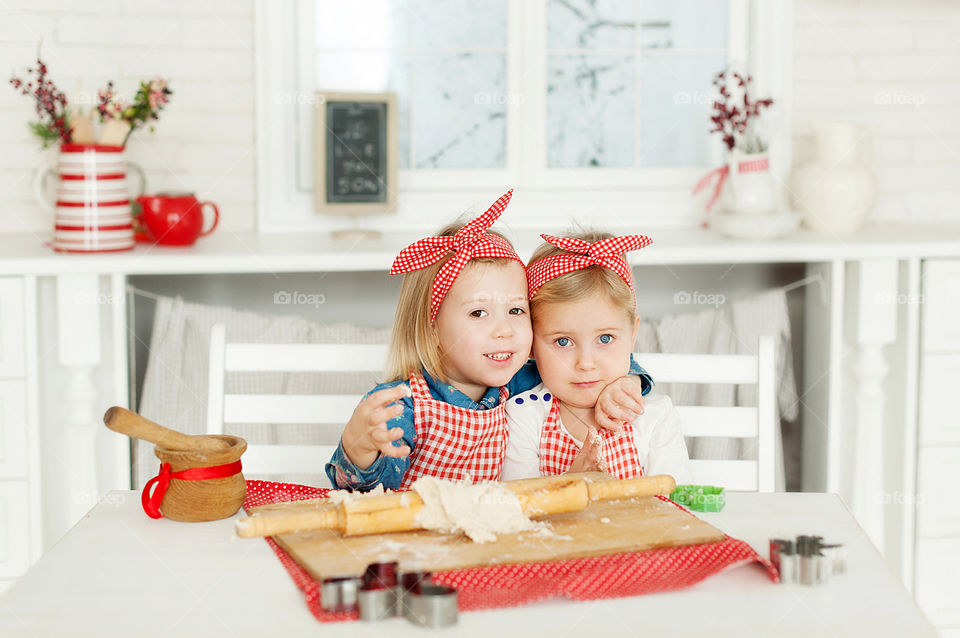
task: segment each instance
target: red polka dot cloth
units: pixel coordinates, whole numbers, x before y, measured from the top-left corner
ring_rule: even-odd
[[[539,466],[541,475],[546,476],[558,475],[568,471],[581,449],[580,445],[561,423],[559,412],[559,404],[556,397],[552,397],[551,409],[542,427],[539,446],[540,461]],[[642,475],[635,443],[633,426],[628,421],[616,433],[605,429],[598,432],[600,439],[600,458],[606,465],[606,471],[620,479],[634,478]]]
[[[423,377],[415,373],[410,376],[410,386],[413,396],[417,443],[410,457],[410,464],[401,482],[401,487],[406,490],[421,476],[431,476],[447,480],[496,481],[500,479],[508,437],[506,413],[507,389],[501,386],[498,406],[488,410],[472,410],[434,399]]]
[[[633,289],[630,268],[623,256],[625,252],[639,250],[651,244],[652,240],[649,236],[635,235],[612,237],[593,243],[578,239],[541,234],[542,239],[569,253],[549,256],[535,262],[527,268],[528,296],[531,300],[539,288],[548,281],[564,274],[589,267],[593,265],[599,265],[615,271]]]
[[[773,583],[778,580],[775,567],[745,542],[727,536],[720,542],[535,564],[501,565],[434,573],[435,582],[457,588],[459,610],[464,611],[517,606],[558,597],[574,600],[587,600],[624,597],[680,589],[691,586],[728,567],[755,562],[765,567]],[[322,609],[320,597],[321,585],[271,538],[266,539],[296,584],[304,593],[308,608],[317,620],[324,622],[358,619],[357,612],[330,612]],[[244,510],[260,505],[325,497],[330,490],[299,485],[249,480]],[[664,497],[658,497],[667,502],[673,503]]]
[[[486,232],[503,213],[512,196],[512,188],[494,202],[487,211],[464,226],[452,236],[432,236],[419,240],[402,250],[395,259],[390,271],[391,275],[419,270],[430,266],[446,256],[452,250],[455,254],[440,269],[433,282],[431,301],[431,323],[435,320],[441,302],[468,261],[477,257],[496,257],[512,259],[524,264],[509,243],[499,236]]]

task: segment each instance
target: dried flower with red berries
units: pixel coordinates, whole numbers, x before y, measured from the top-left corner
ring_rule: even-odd
[[[14,89],[35,100],[37,113],[40,117],[39,122],[29,122],[29,129],[41,139],[44,148],[54,143],[70,143],[73,131],[70,125],[70,116],[67,98],[48,77],[48,67],[38,55],[36,68],[28,68],[26,80],[14,76],[8,81]],[[148,81],[142,81],[133,101],[128,103],[114,91],[114,83],[109,81],[105,90],[99,91],[96,111],[101,122],[114,119],[126,122],[129,126],[127,137],[134,130],[159,118],[159,112],[169,101],[172,92],[164,79],[158,77]],[[82,116],[77,110],[73,115]]]
[[[70,142],[71,131],[67,109],[67,98],[48,77],[48,67],[38,56],[36,68],[27,68],[27,81],[12,76],[9,83],[23,95],[31,97],[35,100],[36,111],[40,118],[40,122],[30,122],[28,125],[31,131],[41,139],[44,148],[59,141]],[[35,79],[31,80],[30,75],[35,75]]]
[[[733,70],[725,70],[716,75],[712,82],[717,88],[719,97],[713,104],[713,112],[710,119],[714,126],[709,132],[720,134],[729,152],[736,148],[745,153],[757,153],[765,151],[768,146],[756,132],[752,121],[759,117],[761,110],[770,107],[774,101],[768,98],[751,101],[748,88],[753,78]]]

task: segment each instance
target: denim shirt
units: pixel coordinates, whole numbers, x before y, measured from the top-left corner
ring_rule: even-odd
[[[327,476],[335,487],[354,490],[367,491],[381,484],[387,489],[399,489],[403,478],[410,465],[410,456],[399,458],[380,455],[367,469],[360,469],[349,460],[344,451],[341,441],[325,469]],[[478,403],[453,386],[443,383],[424,372],[423,376],[433,399],[459,407],[474,410],[486,410],[496,407],[499,403],[500,388],[489,388]],[[403,431],[402,437],[393,443],[397,447],[408,445],[412,454],[417,442],[413,398],[404,396],[399,401],[403,407],[403,413],[388,421],[387,428],[401,427]],[[508,383],[506,387],[510,396],[529,390],[542,382],[534,360],[529,360]],[[651,376],[635,362],[631,354],[630,374],[640,376],[642,384],[642,394],[647,395],[654,384]],[[409,386],[409,380],[396,380],[378,385],[365,395],[403,383]]]

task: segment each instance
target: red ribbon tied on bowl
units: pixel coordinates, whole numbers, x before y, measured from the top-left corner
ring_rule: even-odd
[[[167,462],[161,463],[160,470],[157,476],[151,479],[146,483],[142,492],[141,500],[144,511],[150,517],[156,519],[162,518],[160,507],[166,492],[172,479],[195,481],[223,478],[235,475],[242,471],[241,461],[239,459],[231,463],[208,467],[191,468],[176,472],[171,472],[171,465]]]

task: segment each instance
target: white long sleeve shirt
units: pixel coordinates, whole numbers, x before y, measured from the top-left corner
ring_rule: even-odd
[[[643,475],[667,474],[673,476],[677,485],[690,483],[689,459],[680,424],[679,416],[669,397],[661,394],[651,393],[645,397],[645,412],[632,422],[637,453]],[[507,425],[509,433],[501,480],[509,480],[540,477],[539,447],[542,428],[550,412],[552,400],[543,401],[544,394],[549,395],[549,390],[541,384],[528,391],[509,398],[506,405]]]

